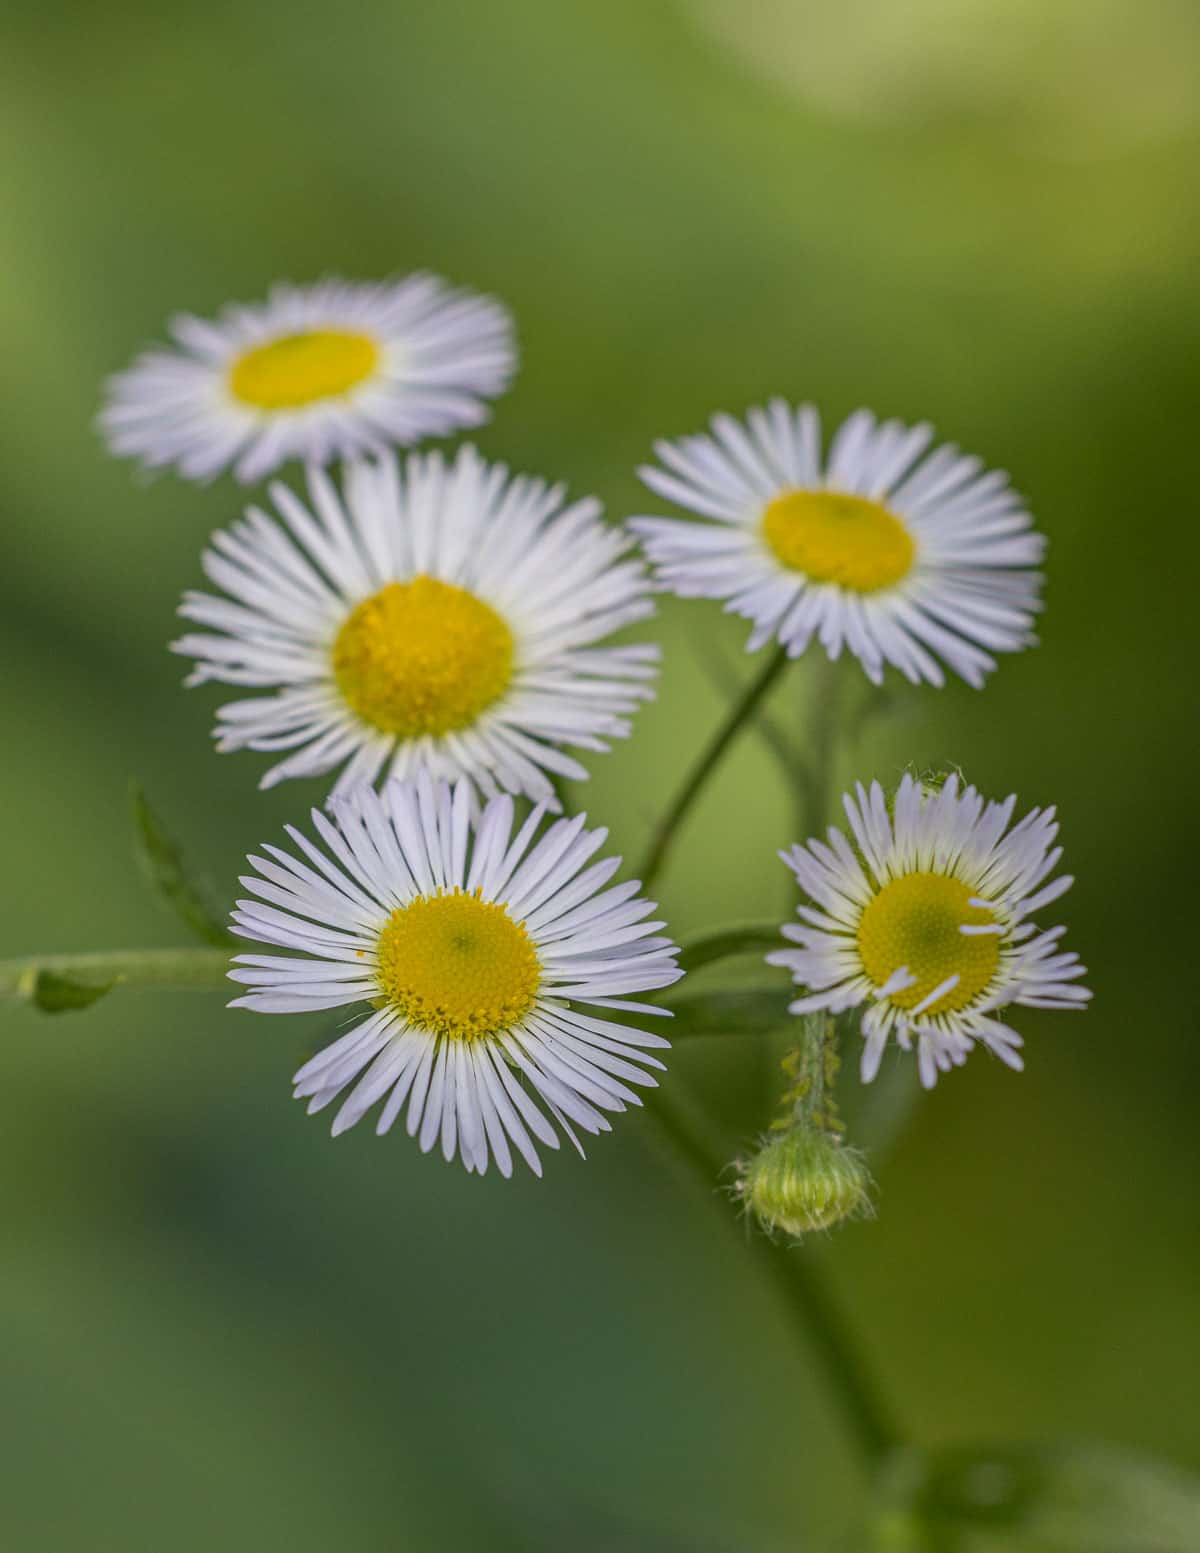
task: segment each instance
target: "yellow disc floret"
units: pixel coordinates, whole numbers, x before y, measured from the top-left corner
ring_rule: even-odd
[[[379,363],[379,347],[369,336],[354,332],[319,330],[290,335],[250,349],[237,358],[229,373],[229,387],[234,396],[243,403],[262,410],[298,408],[320,400],[342,396],[372,374]]]
[[[922,1012],[929,1016],[961,1010],[974,1001],[991,984],[999,965],[1001,933],[963,934],[959,927],[996,924],[997,918],[989,908],[968,905],[973,891],[957,878],[926,872],[915,872],[888,882],[864,909],[857,931],[858,947],[866,974],[876,986],[882,986],[902,966],[916,979],[913,985],[889,996],[889,1002],[902,1009],[913,1009],[951,976],[958,975],[957,984]]]
[[[357,605],[341,627],[332,650],[332,668],[340,691],[353,710],[374,727],[404,738],[443,734],[470,726],[508,687],[513,671],[514,639],[507,625],[490,606],[466,590],[421,574],[406,583],[393,582]]]
[[[377,974],[381,992],[414,1025],[444,1037],[468,1041],[510,1029],[528,1013],[535,1001],[540,979],[540,963],[524,924],[511,919],[504,904],[482,900],[478,892],[455,891],[420,897],[394,911],[381,934],[377,950]]]
[[[762,526],[766,542],[783,565],[818,582],[833,583],[858,593],[872,593],[896,583],[910,572],[917,548],[904,522],[880,503],[861,497],[828,490],[790,490],[776,497],[766,508]]]

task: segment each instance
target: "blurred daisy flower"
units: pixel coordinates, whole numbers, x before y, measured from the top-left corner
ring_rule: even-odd
[[[837,1013],[869,1003],[862,1020],[862,1079],[873,1080],[891,1034],[905,1050],[916,1049],[921,1080],[927,1088],[980,1042],[1015,1070],[1021,1068],[1021,1037],[993,1016],[1007,1006],[1080,1009],[1092,995],[1076,983],[1086,972],[1075,954],[1060,952],[1061,926],[1042,932],[1029,919],[1069,889],[1070,875],[1048,881],[1061,856],[1053,810],[1034,809],[1009,830],[1016,799],[986,803],[973,787],[962,789],[953,775],[936,791],[905,776],[890,809],[878,782],[843,799],[856,848],[837,829],[781,855],[811,903],[797,908],[803,925],[787,924],[782,931],[797,947],[771,953],[768,962],[786,967],[809,993],[791,1005],[793,1014],[825,1009]]]
[[[244,520],[215,535],[202,561],[207,575],[225,596],[188,592],[179,613],[208,629],[175,641],[173,650],[198,661],[189,685],[215,680],[274,692],[227,704],[218,712],[217,748],[293,751],[266,773],[262,786],[342,768],[334,792],[377,779],[386,768],[396,777],[470,778],[485,795],[502,789],[559,807],[548,773],[583,780],[588,773],[561,745],[602,752],[608,739],[629,734],[628,714],[653,693],[657,646],[596,647],[615,630],[653,614],[649,580],[627,534],[604,523],[593,498],[564,506],[564,490],[490,466],[468,447],[448,467],[438,454],[355,462],[346,468],[342,497],[324,471],[308,471],[309,506],[279,482],[269,489],[282,523],[251,507]]]
[[[444,1156],[482,1174],[492,1160],[509,1177],[514,1149],[537,1175],[542,1174],[535,1142],[558,1148],[556,1125],[579,1148],[576,1129],[593,1134],[610,1130],[608,1115],[640,1102],[630,1085],[655,1086],[647,1068],[663,1067],[647,1050],[668,1047],[666,1039],[603,1017],[612,1010],[652,1016],[664,1011],[630,998],[679,979],[672,940],[659,936],[653,903],[638,898],[638,882],[608,886],[620,859],[590,863],[608,832],[584,830],[584,817],[554,822],[538,837],[544,811],[538,808],[513,836],[513,801],[505,795],[488,802],[476,819],[468,786],[391,783],[382,796],[366,787],[335,803],[332,819],[315,810],[311,819],[325,850],[291,827],[294,853],[267,845],[242,884],[257,898],[240,901],[232,919],[240,936],[294,951],[288,955],[238,955],[231,977],[252,989],[232,1004],[268,1013],[306,1012],[368,1002],[373,1010],[296,1073],[295,1092],[315,1113],[347,1092],[332,1124],[336,1136],[383,1101],[375,1130],[385,1134],[406,1107],[406,1129],[426,1152],[439,1142]]]
[[[417,274],[398,281],[356,283],[330,279],[306,288],[278,284],[263,305],[228,305],[214,322],[181,314],[169,322],[176,348],[146,350],[129,369],[110,377],[99,424],[114,454],[136,456],[150,469],[172,464],[187,478],[209,481],[229,466],[244,484],[258,481],[290,458],[320,463],[477,426],[489,418],[488,399],[504,391],[514,371],[515,354],[509,314],[497,301],[450,287],[432,275]]]
[[[725,599],[727,610],[754,622],[749,652],[776,638],[792,658],[801,655],[815,636],[832,659],[848,647],[876,683],[889,662],[913,682],[944,683],[944,665],[976,687],[996,664],[992,655],[1029,646],[1041,578],[1035,570],[1045,546],[1002,472],[984,472],[979,461],[948,445],[927,454],[933,431],[926,424],[910,428],[860,409],[841,426],[823,460],[819,417],[811,405],[794,409],[777,400],[749,412],[744,424],[723,413],[712,418],[712,433],[654,445],[663,467],[644,467],[640,476],[656,494],[700,515],[707,523],[640,516],[632,520],[663,586],[681,596]]]

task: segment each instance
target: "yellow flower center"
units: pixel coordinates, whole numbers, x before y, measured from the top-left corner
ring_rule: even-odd
[[[790,490],[776,497],[767,507],[762,526],[765,539],[782,564],[818,582],[833,583],[860,593],[872,593],[898,582],[911,570],[917,546],[903,522],[883,505],[869,499],[828,490]]]
[[[986,989],[997,972],[1002,933],[963,934],[959,930],[962,925],[981,926],[998,922],[990,908],[969,906],[972,890],[958,879],[934,873],[914,872],[887,883],[865,908],[857,930],[858,947],[866,974],[879,987],[903,966],[916,978],[914,985],[888,996],[891,1003],[902,1009],[913,1009],[951,976],[958,975],[957,984],[922,1012],[930,1016],[964,1009]]]
[[[371,375],[377,366],[380,353],[376,342],[366,335],[347,331],[315,330],[283,337],[246,351],[233,363],[228,380],[232,394],[244,403],[262,410],[297,408],[323,399],[339,397]]]
[[[477,893],[453,892],[418,898],[394,911],[381,934],[377,950],[377,974],[382,993],[412,1024],[446,1037],[468,1041],[512,1028],[529,1012],[535,1001],[540,979],[540,964],[524,924],[513,921],[503,904],[483,901]]]
[[[462,588],[419,574],[407,583],[392,582],[357,605],[344,622],[333,644],[332,665],[336,681],[349,706],[371,725],[404,738],[442,734],[467,727],[506,690],[513,673],[514,639],[507,625],[491,607]]]

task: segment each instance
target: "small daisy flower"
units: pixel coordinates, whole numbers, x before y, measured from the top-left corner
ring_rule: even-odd
[[[502,393],[511,379],[515,357],[510,316],[496,300],[448,287],[433,275],[416,274],[399,281],[359,283],[330,279],[309,287],[275,286],[264,304],[227,306],[214,322],[181,314],[168,323],[176,348],[145,351],[128,369],[111,377],[99,423],[113,453],[138,457],[150,469],[172,464],[186,477],[206,482],[231,465],[238,481],[254,483],[291,458],[320,463],[477,426],[488,418],[488,399]]]
[[[188,592],[179,613],[216,634],[189,634],[172,648],[198,661],[189,685],[211,680],[272,689],[273,693],[231,703],[218,712],[217,748],[294,751],[264,775],[262,786],[343,767],[334,791],[376,780],[386,766],[395,777],[469,778],[486,794],[503,789],[558,806],[548,772],[583,780],[588,772],[559,746],[604,751],[607,739],[629,734],[628,714],[653,693],[656,646],[595,646],[617,629],[653,613],[649,582],[626,534],[605,524],[592,498],[564,506],[563,488],[508,474],[467,447],[448,468],[439,455],[411,455],[402,470],[393,457],[347,466],[342,498],[324,471],[309,469],[309,506],[281,483],[269,489],[282,523],[251,507],[243,521],[214,536],[203,567],[226,597]]]
[[[775,951],[767,961],[789,968],[796,983],[812,990],[790,1006],[791,1012],[842,1011],[870,1003],[860,1023],[865,1042],[861,1066],[864,1082],[874,1079],[890,1034],[906,1051],[916,1046],[921,1082],[931,1088],[939,1071],[961,1064],[975,1043],[982,1043],[1015,1070],[1022,1068],[1020,1036],[993,1016],[1009,1004],[1043,1008],[1082,1008],[1092,994],[1075,983],[1087,973],[1075,954],[1060,952],[1061,926],[1043,932],[1029,919],[1071,887],[1070,875],[1046,882],[1061,858],[1053,809],[1033,810],[1009,830],[1016,799],[986,803],[972,786],[961,791],[954,775],[934,791],[905,776],[890,811],[879,783],[843,799],[856,847],[831,826],[827,844],[815,839],[781,854],[811,903],[797,908],[803,925],[787,924],[782,931],[799,948]]]
[[[913,682],[945,683],[942,663],[975,687],[996,664],[992,655],[1029,646],[1041,578],[1031,568],[1041,561],[1045,545],[1002,472],[984,472],[980,462],[947,445],[926,456],[932,428],[877,421],[866,409],[854,413],[835,434],[827,461],[822,458],[819,416],[810,405],[794,410],[779,399],[749,412],[744,425],[725,414],[713,417],[712,433],[654,445],[664,468],[643,467],[640,477],[655,493],[712,521],[702,523],[650,517],[632,519],[663,586],[683,597],[724,598],[727,610],[755,622],[746,650],[756,651],[773,637],[795,658],[816,638],[833,660],[847,647],[876,683],[889,662]]]
[[[406,1107],[406,1129],[426,1152],[438,1141],[448,1162],[457,1153],[468,1171],[485,1172],[491,1159],[507,1178],[514,1148],[538,1176],[542,1172],[535,1141],[557,1149],[556,1125],[582,1152],[575,1129],[592,1134],[611,1130],[607,1115],[641,1103],[631,1085],[655,1086],[647,1068],[663,1068],[648,1051],[670,1045],[664,1038],[614,1021],[593,1010],[660,1016],[665,1011],[630,998],[679,979],[674,946],[633,882],[609,887],[620,859],[590,863],[608,832],[585,829],[585,817],[556,820],[537,838],[545,810],[537,808],[513,836],[513,799],[496,796],[475,819],[469,788],[392,782],[383,794],[362,787],[311,819],[325,850],[289,826],[295,853],[267,845],[242,884],[257,898],[239,901],[232,920],[239,935],[295,952],[289,955],[241,954],[230,977],[252,988],[231,1005],[271,1013],[313,1011],[367,1002],[372,1010],[295,1074],[295,1094],[315,1113],[346,1093],[332,1125],[337,1136],[382,1101],[375,1130],[385,1134]]]

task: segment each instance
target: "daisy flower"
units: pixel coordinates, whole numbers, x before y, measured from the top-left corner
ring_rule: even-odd
[[[253,483],[292,458],[319,463],[476,426],[488,419],[488,399],[501,393],[510,381],[515,359],[510,315],[493,299],[450,288],[434,275],[416,274],[398,281],[358,283],[329,279],[308,287],[277,285],[262,305],[228,305],[214,322],[181,314],[168,323],[176,347],[145,351],[127,370],[110,377],[99,423],[113,453],[138,457],[149,469],[173,464],[184,477],[206,482],[231,465],[238,481]]]
[[[755,622],[746,648],[753,652],[775,637],[791,658],[801,655],[815,637],[834,660],[848,647],[876,683],[889,662],[913,682],[944,683],[943,663],[973,686],[980,686],[996,654],[1029,646],[1041,578],[1031,568],[1041,561],[1045,544],[1002,472],[984,472],[979,461],[946,444],[927,456],[932,428],[877,421],[866,409],[855,412],[838,430],[823,460],[819,417],[810,405],[794,410],[779,399],[749,412],[744,425],[726,414],[713,417],[712,433],[654,445],[663,466],[642,468],[641,478],[656,494],[710,520],[702,523],[643,516],[632,520],[665,588],[681,596],[725,599],[727,610]]]
[[[309,469],[309,505],[280,483],[269,489],[281,522],[252,507],[243,521],[215,535],[202,564],[225,597],[188,592],[179,612],[208,631],[184,636],[172,649],[198,661],[188,684],[214,680],[273,691],[221,707],[216,735],[218,748],[293,751],[266,773],[262,786],[343,767],[334,791],[375,780],[386,767],[398,777],[470,778],[485,794],[503,789],[558,806],[547,772],[582,780],[588,773],[561,745],[603,752],[606,739],[629,734],[627,715],[652,692],[657,647],[594,645],[621,627],[653,613],[649,582],[626,534],[605,524],[593,498],[565,506],[562,487],[508,474],[467,447],[448,468],[438,454],[355,462],[346,468],[342,497],[324,471]]]
[[[916,1047],[922,1084],[932,1088],[938,1072],[962,1063],[975,1043],[981,1043],[1015,1070],[1022,1068],[1020,1036],[993,1016],[1004,1007],[1081,1008],[1092,994],[1075,983],[1087,973],[1075,954],[1060,952],[1061,926],[1043,932],[1029,919],[1069,889],[1070,875],[1046,882],[1061,858],[1053,809],[1034,809],[1009,830],[1016,799],[987,803],[972,786],[962,791],[954,775],[935,791],[905,776],[890,810],[878,782],[843,799],[855,846],[831,826],[827,844],[815,839],[781,854],[811,903],[797,908],[803,925],[787,924],[782,931],[798,948],[773,952],[767,961],[786,967],[809,993],[791,1005],[791,1012],[843,1011],[869,1003],[861,1021],[863,1081],[874,1079],[890,1034],[906,1051]]]
[[[385,1134],[406,1107],[406,1129],[426,1152],[438,1141],[448,1162],[457,1153],[468,1171],[485,1172],[491,1159],[507,1178],[514,1150],[540,1175],[536,1142],[558,1148],[556,1125],[581,1151],[575,1128],[591,1134],[611,1130],[607,1115],[641,1103],[630,1085],[655,1086],[647,1068],[663,1067],[648,1049],[668,1047],[666,1039],[603,1017],[611,1010],[658,1016],[665,1011],[630,997],[677,981],[676,947],[650,918],[655,904],[638,898],[638,882],[608,886],[621,859],[589,863],[606,840],[606,830],[585,830],[585,817],[556,820],[537,838],[545,810],[537,808],[513,836],[513,799],[498,795],[475,818],[469,787],[392,782],[383,794],[363,787],[334,804],[332,819],[315,810],[311,819],[325,850],[289,826],[295,853],[267,845],[242,883],[257,899],[240,900],[232,918],[238,935],[293,951],[290,955],[241,954],[230,977],[252,989],[231,1004],[270,1013],[303,1012],[366,1003],[364,1017],[295,1074],[295,1094],[315,1113],[347,1092],[332,1124],[337,1136],[382,1101],[375,1130]]]

